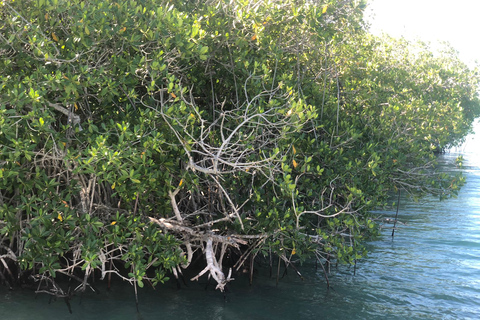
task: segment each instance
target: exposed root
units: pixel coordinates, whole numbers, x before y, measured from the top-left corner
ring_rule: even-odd
[[[9,248],[5,246],[0,246],[1,249],[3,249],[8,252],[5,254],[0,255],[0,261],[6,271],[10,277],[12,281],[12,283],[15,282],[15,277],[9,267],[5,259],[9,259],[16,263],[17,263],[17,258],[13,251]]]
[[[223,292],[226,284],[230,281],[234,280],[234,278],[231,278],[232,269],[230,267],[228,275],[226,278],[215,256],[213,248],[213,241],[210,237],[206,242],[206,246],[204,251],[206,258],[207,264],[206,268],[201,271],[198,275],[191,279],[191,281],[197,280],[204,274],[209,271],[209,276],[211,276],[217,283],[216,289],[218,289]]]
[[[238,249],[240,244],[245,245],[249,243],[241,238],[244,236],[238,235],[239,236],[231,235],[227,236],[214,234],[210,232],[195,230],[180,223],[174,220],[160,219],[149,217],[150,220],[166,230],[180,234],[184,237],[187,236],[189,240],[185,240],[184,243],[187,253],[187,263],[181,266],[182,268],[186,268],[190,265],[193,255],[192,243],[207,243],[203,250],[207,263],[206,268],[201,271],[198,275],[191,279],[191,281],[197,280],[207,272],[217,283],[216,289],[223,291],[225,286],[229,281],[234,280],[231,276],[232,270],[230,269],[227,278],[221,268],[224,255],[228,246],[232,246]],[[220,256],[218,260],[215,255],[214,242],[217,244],[221,244]],[[172,268],[172,272],[176,279],[179,279],[180,268]]]

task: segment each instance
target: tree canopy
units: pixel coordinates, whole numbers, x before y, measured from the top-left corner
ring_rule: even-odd
[[[4,282],[14,282],[15,274],[32,274],[45,285],[46,291],[59,295],[66,294],[54,279],[59,273],[79,281],[83,290],[96,269],[102,278],[113,273],[141,288],[146,280],[156,285],[188,267],[194,256],[204,256],[203,269],[192,281],[208,272],[221,291],[232,278],[231,274],[259,256],[275,256],[288,266],[313,258],[324,264],[335,260],[351,264],[365,254],[362,243],[377,231],[378,224],[372,210],[387,205],[392,195],[401,190],[417,197],[430,193],[443,198],[456,193],[465,179],[436,172],[434,155],[459,142],[470,132],[473,120],[480,115],[477,70],[470,70],[450,48],[433,54],[425,44],[369,35],[362,17],[367,1],[308,0],[264,1],[237,0],[179,1],[129,0],[125,1],[29,0],[0,2],[0,230],[0,274]]]

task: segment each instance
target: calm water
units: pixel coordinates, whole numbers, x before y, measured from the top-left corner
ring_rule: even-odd
[[[275,279],[269,278],[266,271],[256,275],[253,286],[249,286],[246,279],[236,279],[231,286],[231,292],[225,296],[211,288],[204,290],[205,282],[191,283],[188,288],[177,289],[173,282],[155,290],[147,289],[140,291],[140,313],[136,311],[133,288],[117,282],[110,291],[100,287],[101,294],[88,293],[74,298],[71,302],[73,314],[69,314],[64,300],[50,301],[47,295],[36,295],[29,291],[10,291],[0,288],[0,319],[188,319],[396,319],[480,319],[480,164],[478,155],[468,155],[463,171],[468,181],[457,198],[440,202],[435,199],[425,199],[418,204],[402,199],[400,207],[399,220],[407,224],[399,227],[392,242],[391,229],[386,229],[380,239],[369,244],[369,257],[359,262],[355,277],[351,267],[341,267],[332,270],[330,277],[332,288],[327,290],[322,272],[309,265],[300,268],[306,280],[302,282],[292,271],[276,286]],[[446,170],[454,170],[454,155],[445,155]],[[394,218],[394,212],[384,212],[385,216]]]

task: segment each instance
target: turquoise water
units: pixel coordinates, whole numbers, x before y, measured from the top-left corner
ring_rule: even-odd
[[[47,295],[36,295],[30,291],[0,289],[0,319],[237,319],[459,319],[480,319],[480,164],[476,155],[469,154],[463,170],[468,179],[458,198],[441,202],[428,198],[417,203],[402,199],[398,219],[407,224],[399,226],[392,241],[390,225],[386,225],[381,238],[368,244],[370,255],[358,263],[355,276],[352,267],[345,266],[333,269],[329,279],[333,288],[327,289],[322,270],[316,270],[314,265],[304,265],[300,269],[306,279],[302,282],[292,270],[276,286],[276,279],[268,277],[268,269],[255,274],[253,286],[248,285],[248,279],[238,278],[231,284],[229,293],[225,295],[214,290],[212,285],[205,291],[205,279],[178,290],[174,281],[156,290],[148,289],[141,290],[139,296],[139,313],[136,309],[133,288],[118,281],[114,283],[110,291],[99,284],[99,294],[88,292],[71,300],[72,315],[63,300],[51,300]],[[443,158],[446,170],[456,170],[453,164],[456,155],[447,155]],[[383,212],[386,217],[394,218],[394,212]]]

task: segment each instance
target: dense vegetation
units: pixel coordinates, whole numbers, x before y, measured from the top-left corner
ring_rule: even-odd
[[[252,264],[256,257],[268,257],[289,266],[313,257],[323,265],[334,261],[353,263],[365,254],[362,243],[378,229],[372,209],[387,205],[389,197],[401,190],[417,197],[428,193],[446,197],[456,192],[464,179],[435,172],[435,154],[462,141],[480,111],[477,93],[479,74],[468,69],[450,49],[433,55],[425,45],[387,38],[378,38],[367,33],[362,19],[366,1],[238,0],[179,1],[135,0],[119,1],[27,0],[0,2],[0,206],[0,278],[11,284],[29,275],[40,282],[38,289],[59,295],[67,294],[55,280],[59,273],[80,282],[76,290],[85,290],[95,272],[102,278],[113,274],[141,287],[146,280],[154,285],[188,267],[195,256],[204,269],[194,279],[208,273],[221,291],[231,279],[231,272]]]

